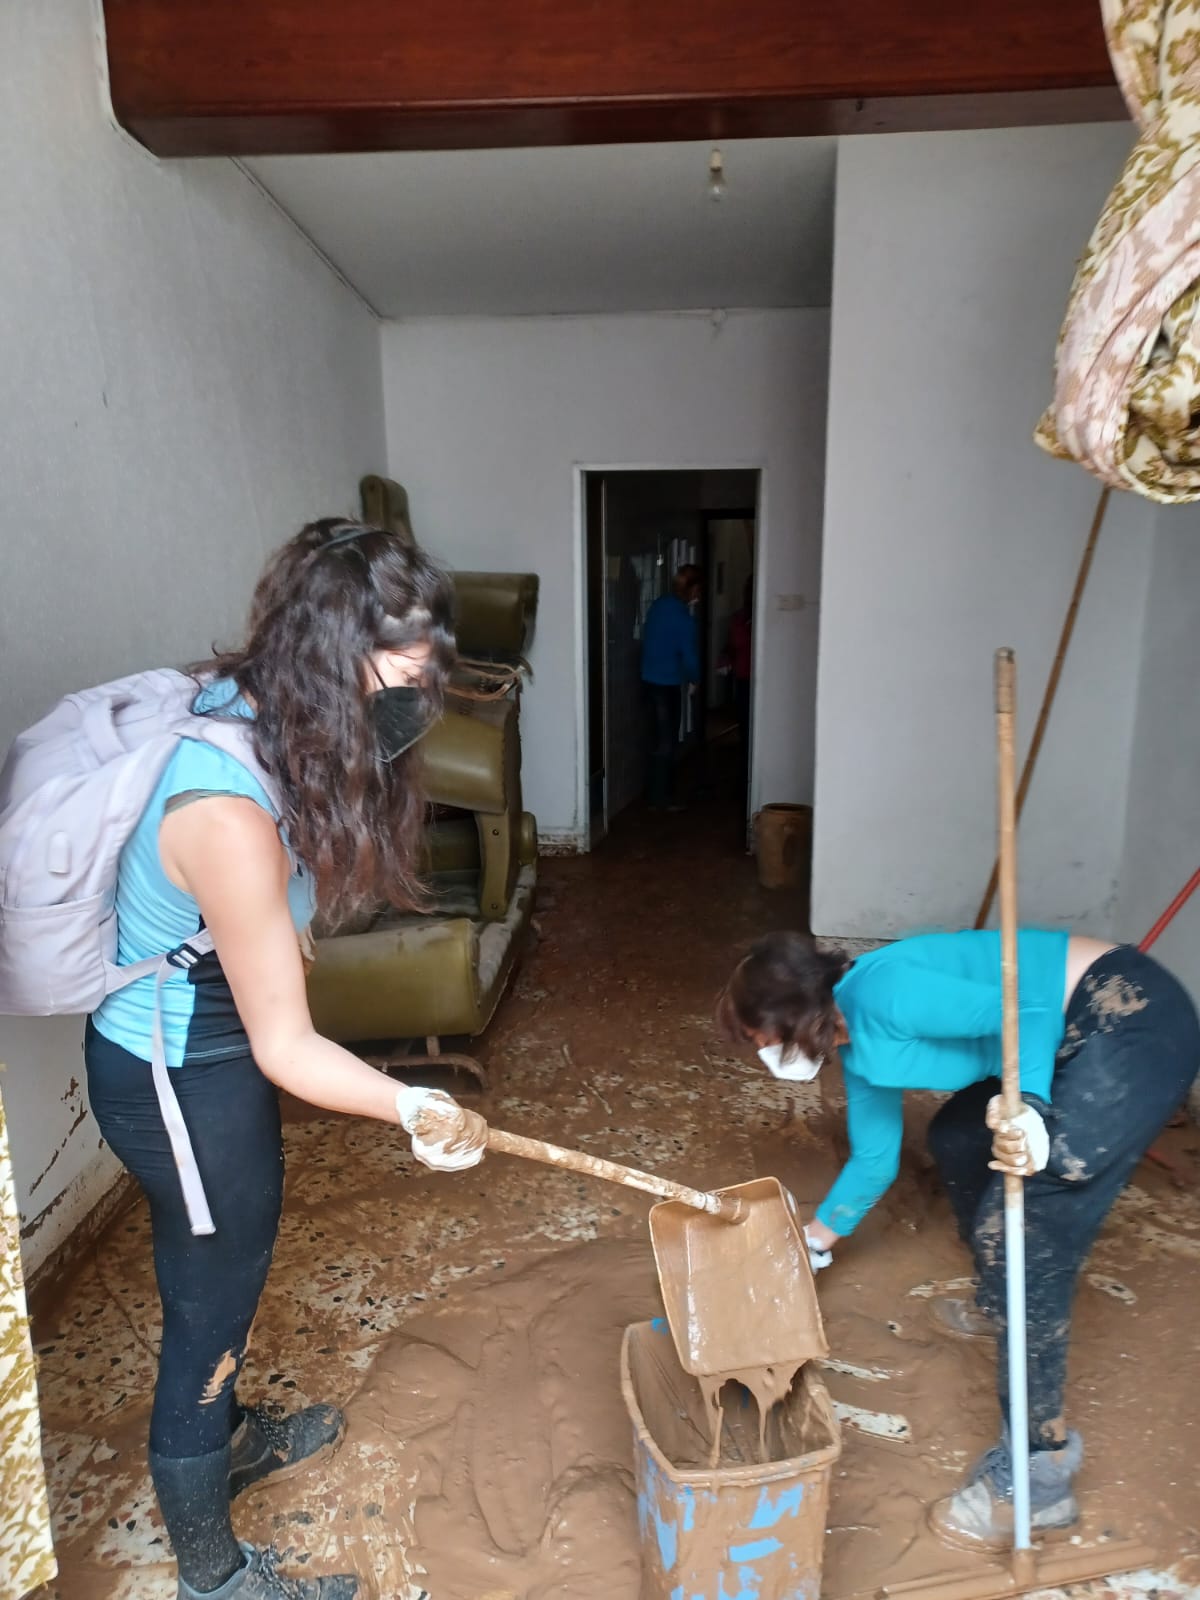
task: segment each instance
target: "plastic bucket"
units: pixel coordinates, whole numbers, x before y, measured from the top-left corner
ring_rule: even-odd
[[[839,1426],[821,1377],[811,1363],[802,1369],[789,1396],[771,1417],[766,1461],[753,1459],[708,1468],[708,1416],[699,1384],[681,1368],[664,1318],[627,1327],[622,1348],[621,1383],[634,1431],[635,1474],[642,1563],[641,1600],[726,1600],[747,1595],[756,1600],[818,1600],[831,1473],[841,1447]],[[757,1446],[758,1424],[756,1415],[742,1428],[742,1438]]]
[[[811,848],[812,824],[812,808],[805,805],[780,803],[764,806],[755,816],[755,844],[760,884],[769,889],[796,887],[801,883],[808,864]]]

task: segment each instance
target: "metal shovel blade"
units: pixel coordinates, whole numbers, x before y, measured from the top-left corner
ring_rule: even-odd
[[[706,1377],[765,1367],[795,1366],[828,1354],[811,1268],[793,1196],[772,1176],[715,1191],[742,1200],[747,1213],[735,1225],[673,1200],[652,1207],[649,1223],[665,1310],[680,1363],[691,1375]]]

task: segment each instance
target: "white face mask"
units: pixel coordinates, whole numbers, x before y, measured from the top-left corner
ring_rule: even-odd
[[[794,1046],[770,1045],[757,1050],[758,1057],[776,1079],[795,1082],[807,1082],[815,1078],[823,1063],[823,1057],[816,1060],[810,1058]]]

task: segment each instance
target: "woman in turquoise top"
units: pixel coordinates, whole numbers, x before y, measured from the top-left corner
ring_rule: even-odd
[[[813,1270],[820,1270],[895,1179],[900,1164],[905,1089],[949,1093],[929,1126],[929,1144],[978,1275],[976,1303],[944,1298],[934,1309],[947,1333],[998,1339],[997,1385],[1002,1419],[1008,1416],[1003,1230],[1003,1172],[1025,1177],[1031,1497],[1035,1533],[1070,1527],[1079,1517],[1072,1484],[1083,1453],[1079,1434],[1065,1426],[1063,1398],[1072,1300],[1077,1276],[1105,1217],[1145,1150],[1185,1097],[1200,1065],[1200,1025],[1190,999],[1175,978],[1138,950],[1064,932],[1022,930],[1018,938],[1021,1114],[1011,1125],[1000,1117],[1001,979],[999,934],[983,931],[924,935],[902,940],[854,959],[793,932],[761,939],[735,970],[717,1008],[725,1035],[752,1043],[774,1076],[810,1080],[828,1056],[839,1056],[845,1087],[850,1157],[805,1231]],[[959,1491],[931,1508],[932,1526],[951,1543],[1002,1549],[1012,1541],[1012,1472],[1005,1421],[999,1442],[977,1462]]]
[[[171,951],[179,960],[156,1005],[153,976],[110,995],[89,1022],[85,1047],[90,1102],[103,1137],[139,1182],[149,1202],[163,1330],[149,1441],[151,1475],[179,1569],[178,1600],[351,1600],[359,1588],[353,1576],[285,1578],[272,1551],[238,1543],[231,1522],[230,1500],[260,1478],[337,1446],[344,1425],[337,1407],[313,1405],[285,1416],[240,1401],[234,1392],[275,1241],[283,1196],[279,1089],[318,1106],[400,1126],[425,1164],[453,1170],[481,1159],[487,1126],[444,1095],[400,1085],[314,1030],[307,1003],[302,938],[315,909],[332,925],[365,904],[424,905],[418,874],[426,807],[413,747],[438,715],[453,649],[450,582],[410,537],[338,518],[307,526],[271,558],[255,592],[247,641],[197,675],[196,739],[183,737],[120,857],[116,897],[119,961],[126,966]],[[161,1017],[164,1058],[215,1229],[193,1233],[150,1064],[157,1013]],[[252,725],[244,763],[199,736],[203,718],[244,718]],[[201,931],[212,937],[208,955],[187,945]]]

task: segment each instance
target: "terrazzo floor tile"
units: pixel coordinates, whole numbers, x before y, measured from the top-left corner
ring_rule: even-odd
[[[592,858],[543,862],[538,938],[482,1047],[495,1085],[477,1104],[494,1123],[705,1186],[775,1173],[806,1203],[816,1199],[836,1162],[839,1095],[835,1084],[774,1084],[713,1035],[710,1008],[735,952],[763,928],[803,922],[803,902],[759,889],[728,818],[702,812],[678,825],[634,821]],[[284,1223],[239,1388],[244,1398],[295,1405],[371,1392],[379,1351],[449,1305],[458,1308],[456,1359],[478,1361],[488,1325],[479,1291],[550,1253],[590,1240],[644,1240],[649,1197],[501,1156],[456,1177],[426,1173],[393,1127],[306,1114],[287,1123]],[[144,1463],[159,1327],[145,1208],[141,1205],[116,1221],[37,1324],[46,1454],[62,1575],[35,1600],[174,1600],[175,1581]],[[935,1370],[961,1412],[961,1436],[929,1438],[923,1404],[932,1339],[915,1285],[965,1270],[916,1131],[908,1140],[899,1203],[821,1285],[827,1328],[837,1350],[825,1378],[848,1418],[903,1416],[925,1449],[923,1487],[950,1485],[993,1422],[988,1357],[970,1349]],[[334,1463],[256,1486],[234,1508],[239,1535],[290,1550],[295,1572],[355,1570],[365,1600],[421,1600],[425,1584],[413,1548],[415,1473],[402,1393],[383,1410],[391,1424],[350,1433]],[[1088,1283],[1080,1310],[1103,1329],[1072,1402],[1092,1416],[1129,1393],[1131,1317],[1140,1318],[1138,1338],[1177,1339],[1170,1298],[1200,1249],[1200,1204],[1150,1173],[1120,1203],[1090,1265],[1095,1276],[1125,1288],[1133,1302]],[[848,1541],[869,1541],[899,1459],[852,1421],[834,1497],[826,1568],[834,1586]],[[1200,1600],[1173,1570],[1184,1546],[1164,1551],[1161,1572],[1047,1594],[1059,1600]],[[1132,1437],[1130,1461],[1158,1459],[1173,1478],[1195,1468],[1186,1431],[1166,1442]],[[933,1239],[926,1271],[914,1273],[904,1240]],[[1111,1492],[1100,1471],[1088,1483],[1093,1497]]]

